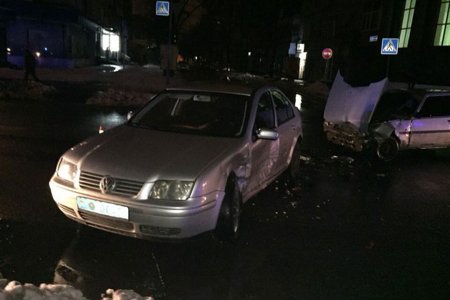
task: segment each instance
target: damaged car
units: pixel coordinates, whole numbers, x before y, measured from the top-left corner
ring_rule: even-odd
[[[278,88],[266,86],[255,90],[179,89],[168,89],[157,95],[131,117],[128,122],[78,144],[62,155],[50,183],[51,193],[59,209],[68,217],[82,224],[119,234],[138,238],[175,239],[189,238],[207,232],[212,232],[221,240],[234,240],[239,230],[242,205],[286,171],[292,176],[297,176],[300,166],[300,146],[302,138],[302,124],[299,110],[294,107],[289,99]]]
[[[374,151],[378,158],[384,161],[392,161],[400,151],[408,149],[422,149],[445,148],[450,147],[450,91],[444,90],[420,89],[409,90],[392,88],[386,79],[371,84],[363,87],[352,87],[343,80],[342,76],[338,74],[330,92],[324,112],[324,130],[329,141],[356,151]]]

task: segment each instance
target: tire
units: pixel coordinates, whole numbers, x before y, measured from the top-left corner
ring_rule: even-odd
[[[234,241],[237,239],[240,227],[240,218],[242,205],[242,201],[239,188],[235,177],[230,177],[228,180],[225,191],[225,195],[222,203],[215,231],[215,237],[220,241]]]
[[[290,163],[287,171],[290,179],[295,179],[299,177],[300,176],[301,168],[301,161],[300,157],[301,151],[301,137],[299,137],[295,146],[294,147]]]
[[[397,156],[399,149],[399,144],[397,140],[393,137],[389,137],[389,138],[382,141],[378,143],[376,151],[377,157],[381,160],[387,162],[391,161]]]

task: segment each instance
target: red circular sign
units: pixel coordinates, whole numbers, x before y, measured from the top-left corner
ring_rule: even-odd
[[[323,59],[327,60],[331,58],[333,54],[333,52],[331,48],[326,48],[322,50],[322,55]]]

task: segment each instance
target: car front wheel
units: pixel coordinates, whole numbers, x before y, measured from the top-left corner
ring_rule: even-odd
[[[240,225],[241,206],[242,202],[240,193],[236,178],[231,176],[228,180],[225,191],[225,195],[222,204],[219,214],[218,222],[217,223],[215,233],[216,237],[221,241],[232,241],[237,238]]]
[[[398,153],[399,149],[399,145],[397,141],[394,137],[390,137],[388,138],[383,140],[379,142],[378,143],[376,152],[378,157],[379,158],[384,161],[391,161],[395,158]]]

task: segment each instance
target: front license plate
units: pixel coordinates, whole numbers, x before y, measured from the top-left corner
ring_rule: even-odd
[[[79,209],[99,214],[117,218],[128,220],[129,216],[129,211],[128,207],[100,201],[82,197],[77,197],[77,205]]]

